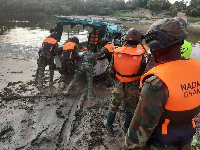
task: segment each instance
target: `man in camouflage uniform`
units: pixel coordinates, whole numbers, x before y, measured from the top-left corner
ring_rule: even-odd
[[[87,79],[88,87],[88,94],[87,96],[89,100],[93,98],[93,79],[95,75],[94,68],[94,67],[96,63],[96,54],[92,52],[93,48],[92,47],[90,48],[89,46],[88,50],[89,50],[88,52],[84,52],[81,56],[81,62],[82,62],[79,68],[77,70],[76,68],[75,74],[72,81],[70,83],[65,91],[63,91],[63,94],[67,96],[69,93],[69,92],[76,82],[82,75],[86,75]]]
[[[54,62],[54,56],[60,53],[60,51],[58,47],[58,43],[56,43],[60,41],[60,35],[57,33],[56,32],[52,32],[49,37],[45,38],[44,43],[43,41],[42,48],[40,50],[39,54],[38,69],[39,75],[38,82],[38,86],[41,87],[43,86],[43,81],[45,68],[48,64],[50,72],[49,79],[49,85],[50,87],[53,83],[53,78],[55,65]]]
[[[180,48],[184,41],[188,36],[188,31],[181,21],[176,19],[162,19],[151,25],[145,37],[145,41],[150,49],[153,57],[157,65],[151,69],[141,77],[140,85],[141,89],[141,95],[134,115],[125,139],[125,150],[140,150],[144,149],[155,150],[191,150],[191,142],[192,138],[195,133],[195,127],[196,127],[194,119],[199,112],[200,106],[200,94],[197,84],[200,83],[199,77],[200,73],[198,70],[200,67],[200,62],[194,59],[187,60],[181,56]]]
[[[127,132],[130,123],[136,107],[138,100],[139,92],[138,94],[140,76],[143,72],[146,66],[146,61],[145,56],[147,48],[145,48],[140,44],[142,43],[141,34],[139,30],[131,28],[128,32],[125,38],[126,42],[125,45],[120,48],[114,50],[114,55],[111,66],[110,75],[115,78],[115,86],[113,92],[112,90],[111,104],[110,102],[109,112],[106,120],[104,120],[104,126],[109,130],[111,130],[116,116],[116,114],[122,101],[124,102],[124,106],[126,111],[126,114],[124,126],[124,132]]]
[[[115,46],[108,42],[110,41],[105,37],[101,39],[101,49],[99,53],[97,55],[98,59],[105,58],[107,58],[110,64],[111,61],[113,52],[115,48]]]

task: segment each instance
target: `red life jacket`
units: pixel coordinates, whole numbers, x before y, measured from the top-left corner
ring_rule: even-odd
[[[163,116],[160,118],[159,123],[154,132],[150,140],[151,142],[158,141],[163,145],[173,146],[174,143],[178,143],[180,139],[180,145],[183,146],[191,140],[195,132],[196,126],[194,120],[195,116],[199,113],[200,107],[200,72],[199,70],[200,66],[200,62],[192,58],[188,60],[182,60],[172,61],[162,64],[157,65],[141,77],[140,85],[141,87],[143,82],[144,78],[150,75],[155,75],[163,81],[167,87],[169,92],[169,96],[167,102],[165,106],[165,110]],[[158,137],[155,140],[154,137]]]
[[[95,34],[94,31],[91,31],[90,33],[90,37],[89,42],[91,44],[96,44],[94,45],[98,44],[99,34],[99,32],[97,30]]]
[[[123,46],[119,48],[114,50],[114,67],[116,71],[116,77],[122,82],[129,83],[127,82],[132,82],[136,80],[140,79],[139,71],[141,62],[143,58],[144,53],[145,54],[144,50],[141,45],[139,45],[135,48],[131,47],[127,47]]]
[[[55,39],[51,37],[49,37],[45,38],[45,39],[42,46],[42,50],[49,53],[52,51],[57,42],[57,40],[55,40]]]

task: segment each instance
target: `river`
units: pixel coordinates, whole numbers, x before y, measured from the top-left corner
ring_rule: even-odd
[[[1,75],[0,83],[4,86],[2,83],[3,80],[6,80],[5,84],[7,84],[9,79],[11,82],[18,81],[20,76],[20,81],[26,81],[30,77],[33,72],[27,72],[28,76],[26,77],[24,74],[17,77],[17,74],[13,74],[13,72],[20,72],[24,72],[31,69],[35,71],[37,66],[36,61],[38,57],[38,51],[41,46],[44,39],[50,34],[49,30],[53,28],[56,24],[56,18],[58,17],[52,16],[47,16],[39,14],[6,14],[0,13],[0,52],[1,56],[5,54],[15,55],[21,59],[19,60],[24,60],[24,62],[20,62],[16,60],[13,64],[10,65],[10,68],[7,67],[7,64],[9,64],[8,60],[2,57],[0,61],[1,63],[0,70],[1,68],[0,77]],[[189,30],[190,36],[188,40],[192,43],[193,49],[191,56],[193,58],[200,60],[200,27],[189,26]],[[142,31],[146,32],[151,24],[147,23],[129,22],[123,22],[125,26],[137,28]],[[87,40],[87,32],[86,29],[80,30],[79,34],[68,27],[64,27],[64,31],[70,30],[70,34],[77,36],[81,42]],[[61,47],[68,38],[67,32],[64,32],[60,41],[59,44]],[[111,19],[108,21],[117,23],[122,24],[122,22]],[[3,73],[8,72],[12,73],[10,76]],[[19,70],[23,67],[25,71]],[[14,67],[15,71],[11,71]],[[17,71],[16,67],[20,68]],[[104,19],[100,21],[105,21]],[[27,64],[27,66],[23,65]]]
[[[12,53],[16,54],[21,55],[26,58],[38,58],[37,53],[45,37],[49,36],[49,30],[53,28],[56,24],[56,17],[52,16],[39,15],[15,14],[1,14],[0,17],[0,52],[3,53]],[[193,48],[193,50],[191,56],[192,57],[197,59],[200,60],[200,51],[199,53],[200,45],[200,27],[189,26],[189,32],[190,36],[188,40],[190,42],[192,42]],[[151,24],[147,23],[146,23],[123,22],[123,24],[129,27],[139,28],[138,29],[144,32],[146,32]],[[81,35],[78,36],[80,40],[81,41],[85,41],[87,38],[87,32],[83,31],[82,31]],[[67,38],[68,38],[67,33],[64,33],[60,42],[60,47],[64,43]],[[76,33],[75,34],[77,37]]]

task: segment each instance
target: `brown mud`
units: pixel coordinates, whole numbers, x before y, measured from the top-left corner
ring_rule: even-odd
[[[94,83],[95,99],[91,100],[87,100],[86,95],[87,91],[86,88],[87,84],[85,78],[82,78],[71,91],[68,97],[64,96],[59,88],[59,75],[58,71],[55,71],[54,81],[54,85],[51,87],[48,86],[48,71],[45,71],[45,87],[39,90],[36,86],[34,76],[36,72],[36,60],[24,60],[17,56],[5,54],[2,54],[0,59],[1,67],[1,73],[0,110],[0,150],[70,150],[122,150],[123,148],[125,135],[123,131],[123,126],[125,114],[124,112],[118,112],[116,118],[114,125],[114,130],[111,132],[106,130],[103,126],[103,121],[107,115],[111,93],[113,87],[109,85],[108,80],[105,78],[97,80]],[[71,81],[72,77],[70,75],[66,83],[67,84]],[[200,123],[200,119],[198,119],[197,127],[199,127]],[[193,149],[196,150],[197,146]]]

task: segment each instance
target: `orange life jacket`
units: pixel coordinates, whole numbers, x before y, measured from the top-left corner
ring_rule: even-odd
[[[42,50],[46,52],[50,52],[54,49],[53,48],[57,42],[57,40],[55,40],[55,39],[51,37],[49,37],[45,38],[45,39],[42,46]]]
[[[168,101],[165,107],[167,110],[176,111],[184,111],[196,108],[200,103],[200,71],[198,70],[200,67],[200,61],[190,58],[192,59],[186,60],[180,60],[168,62],[169,63],[160,64],[150,70],[146,74],[142,76],[140,86],[141,86],[143,78],[148,75],[153,74],[157,76],[165,83],[168,88],[169,92],[169,96]]]
[[[72,42],[68,42],[66,43],[65,43],[63,47],[63,51],[68,50],[74,50],[75,48],[76,43]]]
[[[98,44],[99,34],[99,32],[97,30],[95,34],[94,31],[91,31],[90,33],[90,37],[89,42],[91,44]]]
[[[115,47],[114,45],[110,44],[106,44],[104,47],[111,53],[114,51]]]
[[[144,49],[140,46],[142,45],[138,45],[136,48],[128,47],[123,46],[119,48],[114,50],[114,67],[116,71],[116,75],[115,75],[121,82],[125,82],[126,83],[134,81],[140,79],[139,71],[141,62],[143,58],[144,53],[145,55]]]
[[[200,66],[200,62],[192,58],[188,60],[182,60],[172,61],[162,64],[157,65],[141,77],[140,86],[141,86],[144,79],[150,75],[155,75],[159,77],[163,81],[167,87],[169,92],[169,96],[167,102],[165,106],[165,111],[163,115],[160,119],[157,127],[154,132],[152,137],[157,137],[157,141],[158,139],[162,145],[172,145],[173,139],[177,140],[176,144],[180,138],[180,143],[188,143],[192,138],[195,132],[195,128],[196,126],[194,121],[194,117],[199,113],[200,105],[200,72],[199,70]],[[181,130],[182,134],[179,129],[185,129]],[[177,139],[175,138],[177,134]],[[151,138],[154,140],[156,139]],[[184,136],[187,135],[187,137]]]
[[[77,44],[73,42],[68,42],[64,44],[63,48],[63,52],[62,56],[63,60],[75,59],[74,58],[74,51],[75,47]]]

